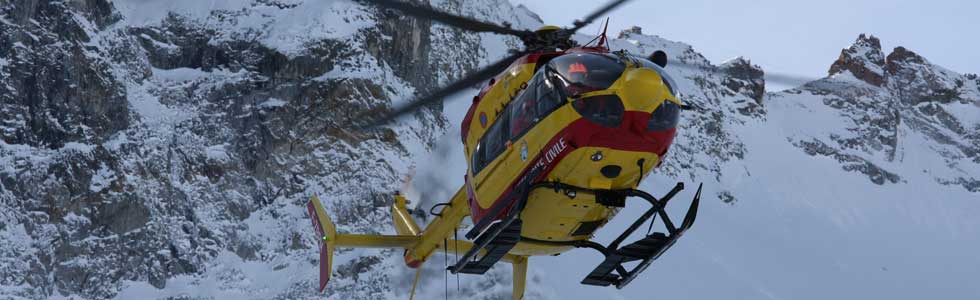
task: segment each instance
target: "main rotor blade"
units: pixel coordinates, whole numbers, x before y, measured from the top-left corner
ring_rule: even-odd
[[[610,11],[630,0],[613,0],[600,8],[581,20],[576,20],[573,27],[567,30],[573,33],[590,24],[596,20]]]
[[[389,114],[371,119],[365,123],[364,128],[370,128],[386,124],[404,115],[418,110],[424,106],[442,102],[449,96],[478,84],[504,71],[513,62],[527,53],[522,52],[518,52],[495,62],[447,86],[424,97],[418,98],[394,109]]]
[[[423,19],[430,19],[448,25],[476,32],[488,32],[500,34],[512,35],[522,37],[532,33],[525,30],[517,30],[507,27],[452,14],[431,8],[421,6],[411,3],[394,0],[361,0],[361,1],[381,7],[397,10],[407,15]]]
[[[782,85],[795,86],[799,86],[812,81],[818,80],[819,78],[774,72],[764,71],[764,78],[766,83],[770,83]],[[671,69],[683,69],[716,74],[720,76],[728,76],[723,68],[717,67],[711,67],[695,64],[691,64],[674,60],[675,61],[670,61],[665,69],[669,74],[674,75],[675,73]]]

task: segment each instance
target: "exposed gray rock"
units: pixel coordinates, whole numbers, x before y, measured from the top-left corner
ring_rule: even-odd
[[[825,106],[832,108],[845,118],[848,132],[829,134],[824,141],[805,139],[794,140],[794,144],[802,148],[807,154],[833,157],[842,163],[844,169],[865,173],[876,184],[899,182],[900,177],[887,171],[877,162],[863,158],[855,153],[884,157],[885,161],[900,163],[904,158],[900,152],[904,129],[923,135],[931,142],[936,143],[936,149],[947,148],[939,151],[941,156],[948,159],[950,170],[970,169],[964,165],[975,164],[978,160],[978,141],[975,132],[967,129],[971,123],[951,111],[953,105],[961,104],[977,106],[980,102],[980,87],[971,81],[969,75],[960,75],[930,63],[926,59],[903,47],[898,47],[884,59],[880,51],[880,41],[872,36],[862,34],[850,48],[844,50],[841,57],[831,68],[831,77],[806,84],[801,90],[784,92],[784,95],[806,93],[818,97]],[[960,174],[953,178],[936,178],[937,182],[960,185],[971,191],[977,175],[959,170]],[[861,82],[855,82],[843,75],[846,70]],[[828,140],[836,145],[827,145]]]
[[[760,66],[754,65],[748,60],[742,57],[738,57],[720,66],[721,68],[728,76],[721,84],[736,92],[741,93],[755,100],[758,104],[762,104],[763,99],[766,91],[765,86],[764,73]]]
[[[107,55],[106,50],[91,46],[89,33],[117,19],[106,1],[16,1],[0,6],[0,16],[12,22],[0,22],[0,56],[10,59],[1,87],[7,91],[0,93],[3,116],[0,126],[0,138],[11,144],[25,144],[56,149],[72,142],[105,141],[112,135],[128,127],[130,120],[124,87],[110,74],[110,62],[99,58]],[[91,19],[77,19],[67,12],[76,10]]]
[[[965,85],[964,78],[956,78],[952,73],[940,68],[935,68],[921,56],[903,47],[897,47],[888,57],[885,69],[889,79],[889,88],[895,91],[895,95],[906,105],[913,105],[923,102],[933,101],[943,103],[949,103],[954,101],[961,100],[960,96]]]
[[[804,150],[807,154],[814,155],[819,155],[832,157],[842,163],[844,169],[850,171],[856,171],[867,175],[872,182],[879,185],[887,183],[898,183],[901,179],[898,175],[881,168],[869,161],[856,155],[845,154],[835,148],[818,141],[801,141],[794,144]]]
[[[123,286],[146,283],[157,289],[215,279],[225,289],[289,299],[316,297],[315,277],[295,281],[281,291],[250,290],[242,271],[226,264],[252,263],[270,266],[270,272],[315,271],[318,255],[302,206],[314,193],[323,197],[341,232],[386,233],[391,191],[400,186],[409,152],[430,146],[447,125],[437,106],[419,113],[406,123],[371,132],[348,129],[357,116],[388,111],[394,101],[428,91],[462,75],[498,54],[482,48],[489,37],[354,4],[333,12],[355,31],[307,41],[290,52],[262,40],[268,29],[267,15],[305,8],[303,0],[256,0],[242,3],[240,9],[214,9],[202,17],[175,10],[158,22],[133,25],[106,0],[40,1],[17,0],[0,4],[0,89],[0,267],[1,297],[45,298],[56,296],[96,299],[114,298]],[[832,136],[791,140],[807,154],[834,158],[844,169],[865,174],[875,184],[893,184],[903,179],[884,164],[901,160],[902,130],[911,129],[935,141],[953,169],[969,162],[980,163],[980,128],[951,110],[954,104],[977,104],[977,78],[950,73],[903,49],[885,58],[859,49],[880,49],[876,38],[863,36],[836,65],[838,73],[846,70],[871,85],[825,80],[788,93],[820,97],[815,103],[837,111],[852,122]],[[762,70],[745,59],[717,68],[691,47],[646,36],[637,27],[622,34],[637,43],[614,41],[639,54],[670,47],[671,59],[703,68],[681,71],[685,84],[681,99],[705,109],[698,115],[687,114],[681,128],[693,134],[680,136],[661,172],[678,176],[703,171],[721,179],[727,163],[744,159],[749,153],[736,127],[768,118],[761,94],[765,87]],[[412,277],[390,266],[401,264],[397,251],[364,254],[341,250],[329,294],[344,299],[375,299],[392,295],[391,287]],[[484,14],[501,23],[513,17],[497,11],[509,3],[493,0],[439,2],[443,9],[464,14]],[[503,299],[510,295],[489,287],[510,282],[509,271],[496,269],[461,293],[481,299]],[[980,182],[974,175],[957,174],[936,180],[977,192]],[[719,193],[722,202],[739,203],[735,194]],[[499,39],[495,45],[517,46],[514,39]],[[529,299],[542,291],[530,290]],[[879,73],[872,66],[887,66]]]
[[[881,50],[880,40],[872,35],[861,34],[852,46],[846,49],[842,50],[840,57],[833,63],[828,72],[832,76],[843,72],[848,71],[857,78],[875,86],[882,86],[885,82],[885,77],[883,69],[885,65],[885,58]]]

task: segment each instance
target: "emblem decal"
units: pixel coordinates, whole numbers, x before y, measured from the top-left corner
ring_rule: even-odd
[[[488,120],[487,116],[485,112],[481,112],[479,116],[480,123],[483,128],[486,128]]]
[[[522,142],[521,149],[521,153],[520,151],[522,161],[526,161],[528,157],[528,147],[527,142],[526,140]]]

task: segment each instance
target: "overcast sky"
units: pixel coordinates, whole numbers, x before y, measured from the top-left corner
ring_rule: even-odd
[[[610,14],[610,35],[614,36],[622,29],[634,25],[641,26],[646,34],[655,34],[668,39],[688,43],[716,64],[737,56],[746,56],[769,72],[781,72],[817,78],[825,75],[830,65],[839,55],[841,49],[849,46],[860,33],[870,33],[880,38],[886,55],[896,46],[904,46],[924,56],[932,62],[961,73],[980,73],[980,40],[976,31],[980,26],[980,0],[832,0],[804,1],[782,0],[728,1],[689,0],[675,1],[634,0],[624,5]],[[540,15],[546,23],[564,26],[592,11],[606,0],[510,0],[516,4],[523,4]],[[580,32],[593,33],[599,29],[594,25]]]

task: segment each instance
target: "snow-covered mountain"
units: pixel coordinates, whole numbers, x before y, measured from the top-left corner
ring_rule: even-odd
[[[462,93],[442,107],[434,107],[378,133],[342,130],[352,116],[378,110],[447,82],[520,46],[516,39],[470,33],[341,0],[207,0],[147,1],[137,0],[0,1],[0,298],[225,299],[316,298],[317,252],[303,205],[315,193],[325,200],[341,232],[392,233],[387,212],[391,192],[402,188],[405,175],[412,173],[423,204],[443,200],[460,185],[464,168],[457,127],[472,94]],[[665,49],[672,60],[699,67],[670,69],[685,100],[702,109],[683,114],[682,128],[666,163],[643,186],[659,195],[674,181],[705,182],[706,196],[697,224],[682,241],[624,291],[577,284],[602,259],[584,250],[532,260],[528,299],[732,298],[736,299],[923,298],[967,299],[980,294],[972,279],[980,276],[980,139],[980,82],[976,75],[962,75],[937,66],[908,49],[898,48],[886,56],[876,38],[862,35],[831,64],[829,76],[783,92],[765,93],[764,71],[744,57],[714,65],[689,46],[630,29],[611,41],[612,48],[643,54]],[[402,299],[407,297],[414,272],[404,266],[398,251],[341,250],[327,294],[330,299]],[[447,286],[438,255],[426,266],[419,299],[443,298],[447,287],[452,298],[505,299],[510,295],[510,269],[502,264],[483,276],[450,277]],[[503,0],[439,0],[431,5],[457,13],[526,29],[542,25],[532,12]],[[606,241],[640,213],[628,208],[596,238]]]

